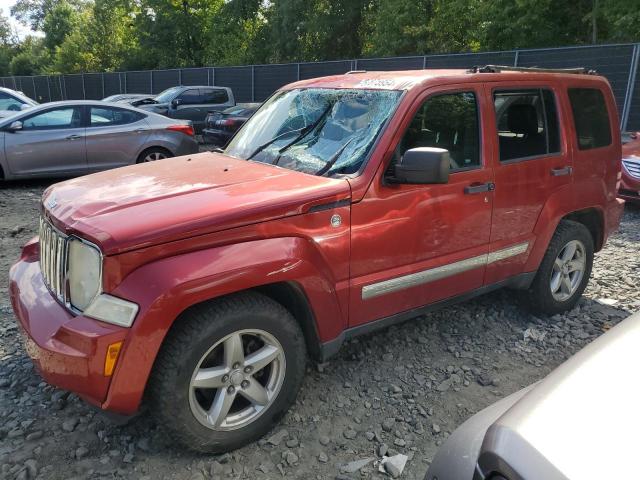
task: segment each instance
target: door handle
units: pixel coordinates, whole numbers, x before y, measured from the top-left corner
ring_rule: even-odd
[[[142,133],[150,131],[148,130],[150,129],[139,128],[135,130],[135,133]]]
[[[485,183],[474,183],[464,188],[464,194],[474,194],[491,191],[495,190],[495,184],[491,182]]]
[[[567,166],[559,168],[555,168],[551,170],[551,175],[556,177],[561,176],[569,175],[572,173],[572,169],[573,170],[571,166]]]
[[[81,136],[80,135],[72,134],[74,135],[70,135],[66,137],[65,136],[65,140],[77,140],[81,138]]]

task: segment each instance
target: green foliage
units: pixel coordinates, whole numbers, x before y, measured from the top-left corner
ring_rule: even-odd
[[[40,40],[29,37],[18,43],[6,19],[0,16],[0,73],[62,73],[245,64],[356,58],[364,56],[387,56],[554,46],[614,41],[629,42],[640,41],[640,10],[636,0],[17,0],[11,11],[16,18],[45,35]]]

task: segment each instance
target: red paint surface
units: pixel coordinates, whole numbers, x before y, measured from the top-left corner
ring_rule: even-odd
[[[632,177],[624,168],[622,168],[621,175],[621,179],[619,193],[619,197],[635,203],[640,204],[640,179]],[[631,140],[622,146],[622,158],[634,157],[634,159],[640,159],[640,132],[635,132]],[[628,191],[635,192],[635,194],[629,194]]]
[[[80,394],[103,408],[126,414],[136,412],[157,353],[174,320],[191,305],[229,293],[278,282],[293,282],[303,291],[314,314],[318,336],[323,343],[335,339],[345,329],[440,300],[522,273],[536,270],[560,218],[576,210],[591,209],[601,217],[605,238],[618,224],[623,204],[615,199],[621,155],[615,104],[605,79],[595,76],[521,73],[469,74],[462,71],[414,71],[354,74],[304,81],[283,88],[307,86],[346,88],[368,87],[405,89],[405,94],[360,175],[341,179],[320,178],[267,165],[233,159],[220,154],[206,153],[108,171],[57,184],[44,193],[45,201],[55,195],[57,205],[46,213],[61,230],[83,236],[99,245],[105,254],[103,291],[136,302],[141,308],[131,329],[125,329],[71,314],[50,297],[42,282],[37,261],[37,242],[29,243],[11,273],[11,299],[38,367],[47,381]],[[474,90],[481,105],[482,169],[453,173],[447,185],[390,185],[382,181],[393,152],[418,106],[432,94],[461,89]],[[552,88],[556,93],[562,130],[562,151],[559,155],[500,165],[491,89],[526,85]],[[565,89],[569,86],[603,87],[612,122],[612,146],[586,152],[578,152]],[[440,280],[363,301],[362,286],[486,254],[522,242],[530,243],[526,253]],[[107,344],[124,339],[124,345],[111,380],[101,376]],[[496,186],[495,191],[465,196],[464,186],[492,181]],[[572,165],[572,176],[551,177],[550,170]],[[352,204],[319,211],[310,208],[348,199]],[[329,219],[336,214],[341,215],[342,225],[333,228]]]

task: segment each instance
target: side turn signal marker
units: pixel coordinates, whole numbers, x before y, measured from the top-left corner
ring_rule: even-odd
[[[108,377],[112,375],[120,352],[123,342],[124,341],[119,341],[108,346],[106,355],[105,359],[104,370],[104,376]]]

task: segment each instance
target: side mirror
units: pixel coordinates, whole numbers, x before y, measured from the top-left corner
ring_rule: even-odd
[[[182,104],[182,99],[178,98],[172,100],[171,104],[173,108],[175,108]]]
[[[33,107],[32,106],[32,105],[27,104],[23,104],[20,106],[20,110],[23,111],[27,110]]]
[[[23,123],[20,121],[17,120],[13,122],[7,127],[7,130],[10,132],[15,132],[23,129]]]
[[[450,155],[448,150],[439,148],[429,147],[420,147],[407,150],[400,161],[395,166],[395,176],[394,181],[398,183],[417,184],[441,184],[448,183],[449,172],[450,168]]]

